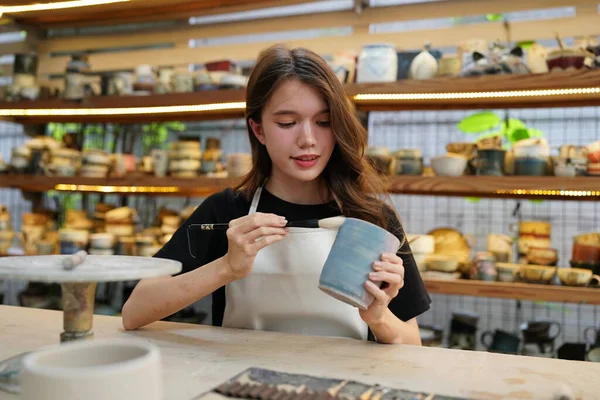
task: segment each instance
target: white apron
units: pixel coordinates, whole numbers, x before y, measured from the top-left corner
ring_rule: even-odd
[[[358,309],[337,300],[322,292],[318,287],[320,274],[337,234],[337,230],[314,228],[290,228],[285,239],[265,247],[258,252],[250,275],[226,285],[226,304],[223,322],[223,327],[326,336],[342,337],[367,340],[368,326],[360,317]],[[256,212],[262,190],[261,186],[254,195],[249,214]]]

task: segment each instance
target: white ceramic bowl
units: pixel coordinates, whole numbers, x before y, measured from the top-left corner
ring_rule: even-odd
[[[110,249],[114,246],[116,238],[114,234],[110,233],[96,233],[90,235],[90,244],[92,248],[99,249]]]
[[[160,353],[157,346],[143,341],[132,339],[112,339],[110,340],[94,340],[61,344],[39,350],[26,356],[23,361],[23,370],[20,383],[21,387],[20,399],[27,400],[163,400],[163,389]]]
[[[468,159],[460,155],[448,154],[449,155],[439,156],[431,158],[431,166],[437,176],[462,176],[467,165]]]

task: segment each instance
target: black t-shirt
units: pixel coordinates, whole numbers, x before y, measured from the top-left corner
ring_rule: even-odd
[[[207,197],[175,233],[170,241],[154,256],[182,262],[182,274],[218,259],[227,253],[228,245],[225,231],[211,231],[191,230],[188,241],[187,226],[191,224],[214,223],[225,223],[248,214],[251,203],[242,194],[229,189]],[[397,236],[404,244],[397,254],[402,258],[405,269],[404,286],[390,303],[389,308],[395,316],[405,322],[429,310],[431,300],[425,289],[407,240],[403,240],[404,232],[394,212],[390,209],[385,210],[389,223],[388,230]],[[326,218],[342,214],[334,201],[325,204],[311,205],[300,205],[284,201],[263,189],[257,209],[258,212],[273,213],[285,217],[288,221]],[[213,326],[222,326],[225,307],[225,286],[213,292],[212,313]],[[368,338],[373,339],[371,332]]]

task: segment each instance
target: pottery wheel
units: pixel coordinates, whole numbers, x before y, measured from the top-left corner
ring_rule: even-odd
[[[63,261],[70,255],[49,255],[47,256],[17,256],[0,258],[0,279],[17,279],[29,281],[58,283],[75,282],[111,282],[133,280],[178,274],[182,267],[181,262],[159,258],[128,256],[87,255],[82,263],[72,270],[63,269]]]

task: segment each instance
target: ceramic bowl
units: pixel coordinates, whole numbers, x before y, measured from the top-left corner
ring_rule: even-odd
[[[135,227],[134,225],[126,224],[111,224],[107,223],[105,227],[107,233],[111,233],[118,237],[127,236],[133,236],[135,233]]]
[[[557,274],[562,284],[568,286],[586,286],[592,283],[594,280],[596,284],[600,283],[600,276],[594,275],[592,271],[588,269],[578,268],[560,268],[557,270]]]
[[[160,353],[158,347],[145,341],[130,339],[96,340],[66,343],[42,349],[26,355],[23,361],[23,369],[20,381],[21,392],[19,398],[23,400],[156,400],[163,400],[163,389]]]
[[[166,225],[177,227],[181,224],[181,218],[178,216],[177,216],[168,215],[163,217],[162,222],[165,226]]]
[[[572,260],[581,262],[596,263],[600,263],[600,244],[583,244],[575,242],[573,246],[572,255]]]
[[[529,283],[548,284],[554,277],[556,273],[557,268],[555,267],[532,265],[522,265],[518,273],[521,280]]]
[[[600,175],[600,163],[589,163],[587,169],[587,173],[590,175],[592,175],[597,176],[595,175]]]
[[[594,54],[585,50],[571,49],[559,49],[549,53],[546,62],[550,72],[556,71],[571,70],[590,69],[594,62]]]
[[[455,257],[451,255],[441,254],[432,254],[427,257],[427,265],[429,270],[441,272],[456,272],[459,266],[459,261]]]
[[[506,282],[513,282],[517,280],[519,271],[522,266],[521,264],[505,263],[496,263],[497,276],[499,281]]]
[[[114,246],[115,242],[115,235],[110,233],[96,233],[90,235],[90,246],[96,249],[110,249]]]
[[[464,172],[467,165],[468,159],[463,156],[450,153],[443,156],[439,156],[431,158],[431,165],[436,175],[441,176],[462,176]]]
[[[319,289],[331,296],[345,303],[360,309],[367,309],[374,299],[364,286],[368,278],[368,274],[373,271],[373,263],[381,258],[382,253],[396,253],[401,245],[398,238],[383,228],[365,221],[353,218],[347,218],[340,228],[322,270],[319,281]]]
[[[553,248],[549,248],[530,246],[527,253],[526,257],[529,263],[535,265],[543,265],[552,266],[557,264],[558,260],[558,250]]]

